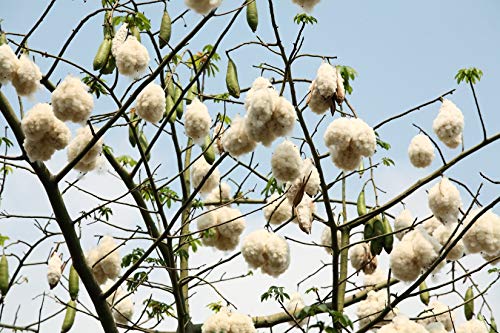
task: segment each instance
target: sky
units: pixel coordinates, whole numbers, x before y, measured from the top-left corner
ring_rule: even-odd
[[[459,68],[474,66],[481,69],[484,74],[476,89],[489,135],[498,133],[500,118],[495,100],[500,76],[499,13],[500,5],[497,1],[429,0],[414,2],[392,0],[383,2],[322,0],[311,13],[319,22],[305,30],[303,52],[337,57],[333,63],[352,66],[360,75],[352,83],[354,94],[347,97],[362,119],[372,126],[388,117],[434,99],[450,89],[457,89],[451,98],[465,115],[465,147],[471,147],[481,140],[480,126],[471,92],[466,85],[457,86],[454,77]],[[311,286],[326,286],[332,278],[326,271],[297,288],[297,282],[308,272],[318,268],[330,259],[323,250],[290,242],[292,261],[290,269],[277,280],[255,271],[253,276],[220,284],[219,290],[237,306],[239,311],[255,315],[268,314],[279,311],[279,306],[273,302],[260,303],[260,295],[271,285],[283,286],[291,292],[298,290],[303,293]],[[433,120],[440,108],[437,103],[381,128],[378,133],[393,146],[389,152],[378,152],[376,158],[387,156],[395,161],[396,167],[380,167],[375,170],[377,181],[386,192],[379,196],[383,203],[440,166],[437,158],[429,169],[417,170],[411,166],[407,157],[407,145],[418,130],[411,124],[416,124],[431,133]],[[28,41],[30,47],[53,54],[58,53],[64,42],[83,16],[98,8],[100,1],[57,1],[45,20]],[[28,281],[14,288],[0,322],[11,322],[19,304],[18,324],[30,323],[37,318],[32,309],[40,307],[42,293],[65,299],[68,293],[60,287],[50,293],[46,284],[44,266],[33,266],[22,270]],[[0,209],[13,214],[50,215],[50,209],[41,185],[30,175],[17,170],[7,181],[5,193]],[[49,1],[21,0],[0,0],[0,15],[3,29],[8,32],[27,33]],[[494,179],[498,178],[498,143],[461,162],[446,174],[466,182],[474,191],[483,180],[479,170]],[[86,24],[64,55],[83,66],[89,67],[102,37],[101,28],[102,16],[97,16]],[[280,58],[251,45],[230,53],[238,67],[241,86],[248,87],[261,71],[251,66],[265,62],[281,66]],[[109,172],[87,174],[78,184],[84,189],[111,198],[119,196],[125,189]],[[302,10],[288,0],[275,1],[278,23],[286,49],[290,51],[298,29],[292,18]],[[34,241],[40,236],[30,219],[0,220],[0,232],[13,238]],[[218,66],[224,71],[227,60],[224,51],[238,44],[255,38],[241,15],[220,47],[221,61]],[[211,289],[205,288],[196,291],[192,298],[194,322],[202,322],[211,312],[205,305],[221,299]],[[213,20],[189,45],[195,51],[207,44],[213,44],[227,21],[224,16]],[[75,217],[82,211],[97,206],[96,200],[72,188],[65,196],[71,215]],[[168,159],[173,148],[169,139],[163,138],[153,151],[153,163],[160,165],[158,172],[165,174],[172,169]],[[97,244],[96,236],[112,232],[105,227],[86,221],[82,226],[82,244],[86,250]],[[113,222],[131,228],[141,224],[137,212],[123,206],[113,206]],[[113,147],[115,154],[130,154],[135,157],[126,140],[126,131],[115,129],[105,137],[105,142]],[[317,58],[302,58],[293,67],[294,77],[313,79],[321,60]],[[189,13],[173,27],[172,44],[176,44],[201,18],[199,14]],[[419,217],[429,216],[426,194],[422,189],[405,200],[406,205]],[[267,1],[258,0],[260,22],[257,35],[268,41],[274,41],[266,8]],[[309,242],[319,240],[322,226],[316,224],[310,237],[302,234],[294,224],[284,227],[284,236]],[[191,257],[193,265],[201,265],[232,253],[221,253],[208,248],[203,248]],[[101,332],[99,324],[79,313],[73,332]],[[214,278],[226,271],[229,277],[247,273],[248,265],[238,257],[227,267],[216,272]],[[259,147],[256,154],[260,169],[267,174],[272,150]],[[221,93],[225,88],[223,74],[207,81],[207,93]],[[33,253],[30,262],[45,261],[57,237]],[[66,162],[65,152],[57,152],[47,165],[55,174]],[[157,4],[146,11],[154,29],[158,29],[162,6]],[[480,200],[486,203],[499,195],[493,184],[484,184]],[[26,111],[35,103],[50,101],[50,95],[43,89],[32,100],[22,99]],[[56,83],[68,74],[81,75],[67,65],[59,65],[52,78]],[[247,233],[264,225],[262,214],[255,214],[247,219]],[[102,98],[96,101],[94,113],[106,113],[115,110],[113,104]],[[489,291],[490,306],[500,314],[500,290]],[[51,332],[58,328],[63,318],[59,315],[42,326],[42,332]],[[360,180],[351,180],[348,187],[348,199],[355,200],[360,187]],[[186,8],[182,1],[169,1],[170,15],[176,16]],[[322,163],[328,178],[332,179],[340,172],[326,158]],[[53,60],[36,55],[35,60],[43,72],[47,71]],[[11,86],[3,86],[2,90],[16,109],[18,104]],[[414,303],[407,302],[400,307],[408,315],[419,314]],[[134,295],[137,312],[150,291],[140,292]],[[47,300],[45,316],[61,308],[54,300]],[[228,105],[228,114],[232,117],[245,112],[242,107]],[[131,81],[121,78],[117,88],[121,95]],[[448,160],[460,152],[446,148],[442,150]],[[122,254],[137,246],[145,246],[144,242],[137,241],[127,245]],[[460,188],[464,206],[470,205],[471,197]],[[450,277],[441,272],[430,284],[445,281]],[[222,105],[209,104],[211,115],[221,111]],[[63,181],[70,182],[81,175],[72,171]],[[224,11],[234,6],[232,1],[225,0],[220,10]],[[309,125],[320,118],[313,114],[305,114]],[[492,277],[482,273],[478,281],[485,285]],[[478,264],[480,256],[472,256],[463,263]],[[298,92],[304,96],[309,86],[301,84]],[[234,163],[226,160],[220,168],[226,170]],[[390,212],[396,215],[403,207],[397,204]],[[340,188],[331,191],[335,197],[340,197]],[[262,187],[260,183],[253,196],[258,197]],[[463,321],[463,314],[457,310],[457,321]],[[90,305],[88,297],[82,295],[83,304]],[[48,228],[57,232],[57,226],[52,222]],[[233,180],[238,181],[243,173],[237,172]],[[165,279],[165,275],[155,275],[152,279]],[[307,302],[315,301],[310,295],[305,295]],[[5,127],[5,119],[0,117],[0,126]],[[165,326],[172,329],[172,322],[167,320]],[[17,253],[26,249],[21,246],[16,246]],[[281,325],[277,331],[283,331],[288,327]],[[326,121],[320,128],[320,132],[327,126]],[[151,51],[151,45],[145,42],[146,47]]]

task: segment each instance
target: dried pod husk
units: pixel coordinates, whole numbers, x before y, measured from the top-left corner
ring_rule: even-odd
[[[161,49],[167,45],[170,40],[171,36],[171,31],[172,27],[170,15],[165,7],[161,21],[160,29],[159,34],[159,45]]]
[[[69,278],[69,288],[68,288],[70,296],[72,300],[76,300],[78,298],[79,290],[79,276],[76,270],[73,265],[72,265],[70,269]]]
[[[420,293],[419,296],[423,304],[428,305],[430,300],[430,294],[428,290],[427,291],[427,286],[424,280],[419,286]]]
[[[466,292],[465,294],[464,303],[464,313],[466,320],[470,320],[473,318],[474,314],[474,295],[472,287],[469,287]]]
[[[104,67],[107,63],[109,56],[111,52],[111,47],[112,39],[107,37],[106,36],[100,45],[93,61],[93,68],[94,70],[98,70]]]
[[[236,98],[240,98],[240,86],[239,86],[237,70],[235,63],[229,57],[226,76],[226,84],[228,91],[230,95]]]
[[[61,333],[65,333],[69,331],[72,327],[74,323],[76,314],[76,303],[74,300],[70,300],[67,305],[64,319],[63,324],[61,328]]]

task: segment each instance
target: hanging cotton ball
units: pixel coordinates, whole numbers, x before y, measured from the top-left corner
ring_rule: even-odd
[[[255,333],[256,331],[252,320],[249,316],[239,313],[235,312],[231,312],[226,308],[222,308],[219,312],[206,319],[201,328],[201,333]]]
[[[205,205],[207,205],[207,203],[218,203],[222,204],[225,201],[227,201],[231,199],[231,188],[229,184],[225,182],[222,182],[215,188],[211,191],[204,201],[205,201]]]
[[[328,148],[329,150],[330,156],[334,164],[339,168],[346,171],[351,171],[356,169],[360,164],[362,160],[362,156],[357,153],[352,147],[348,147],[347,149],[343,150],[336,149],[335,145]]]
[[[376,269],[373,273],[364,275],[364,286],[367,287],[371,287],[375,286],[379,284],[386,283],[388,282],[388,273],[383,271],[380,269]]]
[[[93,135],[91,130],[89,126],[85,126],[78,129],[77,134],[73,140],[69,143],[67,152],[68,162],[73,161],[84,149],[92,139]],[[102,151],[103,141],[101,137],[74,167],[74,168],[82,172],[86,172],[94,170],[97,166],[98,158]]]
[[[98,284],[104,284],[108,278],[107,279],[107,275],[104,272],[101,265],[98,264],[98,262],[101,258],[100,256],[98,247],[93,247],[86,255],[86,261],[87,265],[91,268],[93,275]]]
[[[139,117],[149,122],[155,123],[161,120],[165,111],[166,105],[166,101],[165,94],[161,86],[154,83],[150,83],[144,88],[138,96],[137,99],[135,108]]]
[[[218,234],[224,238],[229,239],[235,239],[237,242],[231,242],[231,246],[225,246],[223,242],[217,242],[222,244],[216,247],[222,250],[231,250],[235,248],[235,243],[238,244],[239,237],[244,230],[246,226],[245,221],[241,213],[238,209],[225,206],[216,209],[218,222],[217,229]]]
[[[133,36],[128,36],[124,43],[119,47],[117,51],[115,56],[116,66],[120,74],[131,77],[135,78],[142,74],[146,70],[149,63],[150,59],[147,49]]]
[[[314,6],[320,2],[320,0],[292,0],[292,2],[302,7],[305,11],[309,12],[313,10]]]
[[[430,333],[446,333],[448,332],[445,328],[443,324],[439,322],[432,322],[434,323],[430,323],[425,326],[426,330]]]
[[[403,236],[403,241],[397,244],[393,249],[390,255],[390,265],[393,275],[398,279],[407,282],[413,281],[417,279],[421,271],[421,267],[420,267],[411,243],[407,241],[405,241]]]
[[[230,333],[255,333],[257,332],[254,326],[254,324],[251,318],[247,315],[242,314],[237,312],[232,312],[229,317],[229,321],[231,329],[230,328]]]
[[[206,246],[215,246],[218,237],[215,227],[218,223],[217,215],[216,210],[211,210],[202,213],[196,220],[197,222],[197,229],[201,231],[209,230],[208,233],[204,234],[201,238],[202,243]]]
[[[127,38],[128,32],[128,27],[127,23],[123,23],[120,27],[115,33],[115,34],[112,40],[112,44],[111,51],[112,55],[116,58],[118,51],[118,50],[123,44]]]
[[[42,74],[38,66],[29,59],[29,57],[23,54],[20,59],[19,64],[16,70],[12,76],[12,84],[16,90],[17,94],[20,96],[30,96],[34,94],[38,89],[40,85],[40,81],[42,78]]]
[[[284,239],[277,235],[262,229],[253,232],[246,236],[242,243],[241,250],[243,257],[250,267],[256,269],[260,267],[263,273],[276,277],[286,271],[290,263],[290,254],[288,244]]]
[[[320,66],[317,71],[317,75],[315,79],[315,88],[323,98],[328,99],[332,98],[336,92],[337,88],[337,69],[328,63],[324,62]]]
[[[104,273],[109,279],[114,280],[118,277],[121,267],[121,260],[117,245],[113,237],[109,236],[104,236],[101,240],[98,246],[99,256],[101,259],[98,265],[100,265]]]
[[[290,134],[293,130],[295,123],[296,119],[296,115],[295,110],[292,104],[283,97],[279,97],[279,98],[275,104],[271,120],[269,124],[269,130],[277,137],[281,137]]]
[[[302,168],[302,161],[299,150],[291,141],[285,140],[281,144],[277,146],[272,156],[271,161],[272,171],[273,175],[277,180],[282,182],[293,181],[299,176]]]
[[[220,0],[185,0],[185,4],[191,9],[200,14],[207,14],[212,10],[220,6],[220,5],[222,1]]]
[[[322,245],[328,254],[332,254],[333,252],[332,247],[331,228],[327,225],[323,230],[320,241],[320,245]],[[340,249],[341,239],[341,232],[337,230],[337,243]]]
[[[417,323],[412,321],[405,316],[399,315],[393,319],[391,323],[382,327],[378,331],[378,333],[428,333],[425,327]]]
[[[50,159],[56,150],[48,144],[45,140],[33,141],[35,140],[25,139],[23,145],[25,151],[30,161],[31,162],[42,161],[46,161]]]
[[[62,269],[63,263],[59,255],[58,255],[55,251],[50,258],[48,262],[48,264],[47,279],[51,290],[52,288],[56,287],[59,282],[62,275]]]
[[[438,115],[433,122],[433,129],[436,134],[441,141],[450,148],[456,148],[462,142],[461,138],[464,126],[464,118],[462,113],[454,103],[447,99],[444,99],[439,111]]]
[[[289,300],[286,305],[286,311],[296,319],[301,310],[305,308],[305,303],[300,293],[296,292],[292,294],[291,293]],[[301,320],[303,321],[298,321],[299,326],[300,325],[304,325],[302,324],[306,323],[306,319]],[[295,325],[295,321],[290,321],[290,325]]]
[[[204,143],[205,138],[210,132],[210,128],[212,120],[208,111],[208,108],[196,98],[186,107],[185,118],[184,124],[186,135],[192,138],[195,143],[200,145]]]
[[[371,274],[376,270],[378,262],[377,257],[372,255],[368,243],[359,243],[350,248],[349,254],[349,258],[352,266],[356,271],[362,270],[366,274]]]
[[[279,100],[278,93],[273,89],[263,88],[252,92],[250,100],[251,102],[247,109],[247,115],[245,119],[245,123],[249,137],[258,142],[262,142],[265,146],[269,146],[276,137],[276,135],[269,129],[268,125],[272,118],[275,105]],[[247,95],[247,101],[250,99]]]
[[[409,231],[409,229],[402,231],[399,230],[402,230],[411,227],[414,221],[414,219],[410,210],[406,209],[405,209],[395,218],[394,223],[394,227],[395,231],[399,231],[401,231],[400,232],[396,233],[396,237],[400,240],[401,240],[404,234]]]
[[[9,45],[5,44],[0,45],[0,84],[5,84],[11,81],[17,70],[20,64],[19,60]]]
[[[387,290],[373,291],[373,290],[368,292],[366,299],[359,302],[356,312],[357,317],[360,319],[359,324],[361,328],[366,325],[375,319],[379,315],[380,311],[384,310],[387,306],[389,302],[388,301]],[[390,311],[384,318],[384,321],[389,321],[396,316],[400,311],[396,308]]]
[[[313,215],[315,212],[316,207],[314,202],[310,196],[306,194],[304,194],[301,201],[295,208],[295,213],[297,222],[301,230],[306,233],[310,234],[312,226],[313,219]]]
[[[469,230],[465,234],[463,238],[464,245],[469,253],[473,253],[484,252],[490,255],[500,255],[500,217],[490,210],[483,214],[477,219]],[[469,212],[464,222],[464,226],[468,226],[472,223],[472,219],[480,213],[482,209],[478,208]]]
[[[444,224],[435,217],[433,216],[429,219],[428,219],[424,222],[423,222],[422,226],[426,231],[429,234],[433,234],[436,229],[437,229]]]
[[[263,209],[265,219],[271,224],[278,225],[284,222],[289,220],[292,216],[292,207],[288,201],[284,196],[279,196],[276,192],[267,200],[268,204]]]
[[[83,83],[80,79],[71,76],[67,76],[56,88],[52,93],[51,98],[52,105],[55,116],[62,121],[71,121],[77,123],[85,123],[88,119],[94,106],[93,97],[88,91],[88,86]]]
[[[375,151],[376,147],[376,138],[374,130],[367,124],[362,120],[358,118],[354,118],[350,120],[352,132],[352,144],[354,144],[357,150],[362,156],[369,157],[373,155]]]
[[[106,300],[111,308],[112,307],[113,316],[117,323],[123,324],[127,324],[131,321],[134,312],[133,303],[131,295],[126,292],[122,287],[118,287]],[[103,285],[102,289],[103,293],[110,289],[113,285],[113,281],[109,281]]]
[[[253,82],[251,87],[246,96],[244,105],[246,110],[248,110],[251,106],[253,102],[253,100],[255,96],[255,92],[262,89],[267,89],[274,90],[273,86],[269,80],[263,77],[257,77]]]
[[[490,265],[495,266],[499,264],[500,263],[500,259],[498,254],[493,254],[493,255],[486,253],[481,253],[481,255],[485,261],[488,261]]]
[[[441,225],[432,233],[432,237],[435,239],[443,246],[449,241],[452,235],[453,231],[457,228],[457,224]],[[454,261],[460,259],[464,254],[464,244],[462,240],[459,240],[457,244],[451,249],[446,258],[449,260]],[[455,239],[457,234],[454,235]]]
[[[194,188],[198,188],[201,184],[203,179],[208,173],[212,167],[202,158],[200,158],[194,162],[191,167],[191,175],[192,181]],[[219,169],[215,168],[208,177],[202,186],[199,191],[203,194],[208,194],[217,187],[220,181],[220,174]]]
[[[428,201],[429,207],[435,216],[444,223],[455,222],[458,220],[459,207],[461,207],[461,198],[458,189],[450,182],[448,178],[443,177],[440,182],[436,184],[429,190],[428,197]]]
[[[488,331],[484,323],[480,321],[477,319],[472,319],[468,321],[459,325],[456,329],[456,333],[487,333]]]
[[[432,300],[425,310],[419,317],[425,318],[418,321],[423,325],[427,325],[436,322],[442,323],[446,331],[452,331],[453,327],[454,316],[449,307],[442,303],[436,300]]]
[[[412,139],[408,148],[408,154],[412,165],[418,168],[425,168],[431,164],[435,156],[434,151],[434,147],[430,139],[426,135],[422,134],[418,134]]]
[[[246,122],[244,118],[237,117],[231,122],[231,126],[226,130],[222,136],[222,143],[224,150],[228,152],[231,156],[236,157],[249,153],[255,150],[257,144],[254,140],[250,138],[246,126]]]
[[[305,159],[302,164],[302,168],[300,177],[295,180],[292,187],[300,187],[304,186],[304,191],[311,196],[315,195],[320,191],[321,187],[321,183],[319,174],[317,169],[314,165],[311,159]],[[293,188],[291,191],[294,192]]]
[[[403,238],[403,242],[408,242],[412,245],[415,256],[415,260],[419,266],[423,269],[425,269],[431,265],[438,257],[441,246],[438,241],[431,236],[422,228],[418,227],[417,229],[409,233]]]
[[[315,87],[315,81],[313,81],[310,86],[309,89],[309,94],[307,100],[307,104],[313,113],[320,114],[320,115],[326,112],[333,104],[331,98],[324,98]]]

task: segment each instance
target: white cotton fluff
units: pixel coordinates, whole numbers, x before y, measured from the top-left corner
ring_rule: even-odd
[[[446,333],[448,332],[445,328],[443,324],[439,322],[432,322],[434,323],[430,323],[425,326],[426,330],[430,333]]]
[[[212,204],[215,203],[221,204],[231,199],[231,188],[229,184],[225,182],[222,182],[208,194],[204,201],[206,206],[208,202]]]
[[[399,315],[393,319],[391,323],[382,327],[378,331],[378,333],[428,333],[425,327],[417,323],[402,315]]]
[[[59,255],[55,252],[54,252],[50,258],[48,262],[48,265],[47,278],[50,288],[52,289],[57,286],[59,282],[62,275],[62,267],[63,263]]]
[[[500,217],[492,211],[489,210],[478,218],[464,236],[463,241],[466,248],[469,253],[475,253],[482,252],[492,256],[500,255]],[[481,212],[482,208],[477,209],[473,210],[467,215],[463,225],[467,226],[471,223],[473,218]]]
[[[147,49],[132,35],[127,37],[125,41],[118,49],[115,56],[116,66],[120,74],[134,78],[138,77],[140,75],[146,70],[149,63],[150,59]]]
[[[297,317],[301,310],[305,308],[305,303],[300,293],[296,292],[292,294],[291,293],[289,300],[286,305],[286,308],[287,312],[295,318]],[[303,319],[304,320],[298,321],[299,326],[305,324],[307,320]],[[295,325],[297,323],[293,320],[289,322],[291,325]]]
[[[273,233],[271,233],[263,229],[252,232],[246,236],[241,247],[241,251],[246,262],[254,269],[261,268],[263,273],[276,277],[285,272],[289,266],[290,262],[290,253],[288,244],[285,239]]]
[[[242,216],[241,212],[237,209],[226,206],[223,206],[216,209],[208,211],[197,218],[197,224],[198,230],[206,230],[207,228],[211,228],[208,234],[203,235],[202,240],[203,244],[207,246],[211,246],[223,251],[233,250],[239,244],[239,238],[246,226],[245,220]]]
[[[69,129],[63,122],[56,118],[50,105],[45,103],[38,103],[31,108],[22,120],[21,127],[26,138],[23,145],[31,162],[38,161],[44,161],[49,160],[55,151],[65,148],[68,144],[71,137],[71,133]]]
[[[315,82],[313,81],[310,86],[309,89],[309,94],[307,100],[307,104],[311,110],[313,112],[317,114],[322,114],[329,110],[332,105],[333,105],[332,100],[331,98],[327,99],[324,98],[315,87]]]
[[[423,317],[424,319],[417,320],[423,325],[428,325],[432,323],[437,322],[441,323],[447,331],[451,331],[453,328],[453,324],[454,316],[449,307],[442,303],[436,300],[432,300],[429,304],[425,309],[425,311],[418,317]]]
[[[282,137],[287,135],[291,133],[294,127],[296,119],[296,115],[295,110],[292,104],[287,100],[283,97],[279,97],[273,110],[271,121],[269,123],[269,130],[277,137]]]
[[[267,203],[263,210],[265,219],[271,224],[278,225],[283,223],[289,220],[292,216],[292,207],[286,197],[278,195],[279,194],[275,193],[268,198]]]
[[[304,194],[299,204],[295,208],[296,221],[303,232],[310,234],[311,232],[313,220],[313,214],[315,213],[316,209],[315,203],[312,199],[308,194]]]
[[[120,27],[115,33],[115,34],[112,40],[112,44],[111,51],[112,55],[116,58],[118,51],[118,50],[123,44],[127,38],[128,32],[128,27],[127,23],[123,23]]]
[[[220,0],[185,0],[185,4],[190,8],[196,12],[200,14],[207,14],[212,10],[220,6],[220,5],[222,1]]]
[[[6,44],[0,46],[0,84],[5,84],[12,80],[20,64],[20,60],[16,56],[10,46]]]
[[[426,135],[422,134],[418,134],[412,139],[408,148],[408,153],[410,161],[412,165],[418,168],[425,168],[431,164],[435,156],[434,151],[434,147],[430,139]]]
[[[319,174],[311,159],[305,159],[303,162],[300,176],[292,183],[289,183],[288,188],[286,193],[288,198],[290,202],[293,202],[296,195],[304,186],[304,192],[311,196],[316,195],[320,190],[320,179]]]
[[[397,234],[396,232],[396,236],[400,241],[403,237],[403,235],[409,231],[409,229],[402,231],[399,230],[402,230],[411,227],[414,221],[414,219],[410,210],[406,209],[404,209],[395,219],[394,223],[394,227],[395,231],[399,231]]]
[[[225,151],[228,152],[231,156],[236,157],[249,153],[255,150],[257,142],[250,138],[246,127],[246,123],[245,118],[237,117],[231,122],[231,126],[226,130],[222,136],[222,145]]]
[[[362,156],[369,157],[374,154],[376,146],[376,139],[375,134],[372,128],[366,124],[363,120],[355,118],[350,119],[346,118],[337,118],[329,125],[324,134],[324,139],[325,145],[329,148],[332,160],[337,167],[347,171],[354,170],[359,166]]]
[[[67,154],[68,162],[73,161],[84,149],[91,140],[92,140],[93,136],[92,132],[89,126],[85,126],[78,129],[77,134],[73,139],[68,146]],[[94,170],[99,164],[99,156],[101,155],[103,142],[101,137],[92,147],[75,166],[74,168],[82,172],[88,172]]]
[[[134,312],[133,303],[131,295],[126,292],[122,287],[118,287],[115,292],[110,295],[106,300],[112,308],[113,316],[117,323],[124,324],[128,324],[131,320]],[[105,292],[111,287],[113,286],[113,282],[108,280],[102,287],[102,291]]]
[[[441,225],[433,231],[432,236],[435,239],[443,246],[447,243],[457,226],[456,222],[455,224]],[[453,261],[460,259],[464,254],[465,249],[463,241],[459,240],[457,244],[451,249],[447,256],[447,259]],[[458,232],[454,236],[454,240],[458,233]]]
[[[439,111],[438,115],[433,122],[433,130],[441,141],[450,148],[455,148],[459,146],[462,140],[461,138],[464,126],[464,117],[461,111],[454,103],[447,99],[444,99]]]
[[[52,106],[56,117],[63,121],[71,121],[77,123],[85,123],[88,119],[94,106],[93,97],[88,91],[88,86],[83,83],[80,79],[68,75],[56,88],[52,93],[51,98]]]
[[[357,317],[360,319],[359,323],[361,328],[376,318],[382,310],[384,310],[387,306],[389,304],[386,290],[374,291],[373,290],[368,292],[366,299],[359,302],[356,312]],[[396,308],[390,311],[384,318],[385,321],[389,321],[396,316],[400,311]]]
[[[194,188],[198,188],[202,182],[203,178],[207,175],[211,168],[211,165],[206,162],[203,158],[200,158],[192,164],[191,171],[191,175],[192,181]],[[220,173],[218,169],[219,168],[215,168],[205,181],[200,189],[200,193],[204,194],[208,194],[217,187],[220,181]]]
[[[477,319],[472,319],[468,321],[459,325],[456,330],[456,333],[487,333],[488,331],[484,323]]]
[[[156,123],[160,121],[165,111],[166,103],[165,93],[160,85],[154,83],[150,83],[144,88],[138,96],[136,102],[136,110],[139,117],[147,121],[152,123]]]
[[[436,184],[429,190],[428,197],[428,204],[434,216],[439,219],[443,224],[457,222],[458,218],[459,210],[461,206],[461,200],[460,193],[456,187],[451,182],[447,177],[443,177],[440,182]]]
[[[212,120],[205,104],[204,104],[198,99],[196,98],[187,106],[185,114],[184,124],[186,135],[192,138],[195,143],[200,145],[203,144],[205,138],[210,132],[210,128]]]
[[[372,255],[368,243],[358,243],[352,247],[349,251],[349,259],[353,268],[357,271],[363,270],[365,274],[371,274],[376,270],[378,262],[377,257]]]
[[[121,258],[115,240],[110,236],[104,236],[98,245],[89,251],[86,257],[87,265],[92,268],[92,271],[96,280],[100,284],[105,283],[107,279],[114,280],[118,277],[121,265]]]
[[[302,7],[305,11],[309,12],[313,10],[314,6],[320,2],[320,0],[292,0],[292,2]]]
[[[437,229],[444,224],[439,220],[436,217],[432,216],[431,218],[426,220],[423,224],[422,222],[422,227],[426,230],[428,234],[432,235],[436,229]]]
[[[249,316],[236,312],[231,312],[226,308],[222,308],[219,312],[206,319],[201,328],[201,333],[257,333],[252,320]]]
[[[291,182],[299,177],[302,169],[303,163],[299,150],[291,141],[286,140],[279,144],[276,148],[272,156],[271,161],[272,171],[273,175],[278,181],[285,182]]]
[[[323,229],[320,240],[320,245],[322,245],[328,254],[332,254],[333,252],[332,247],[331,228],[327,226]],[[340,248],[341,240],[341,232],[337,230],[337,245],[338,243]]]
[[[380,269],[376,269],[373,273],[364,275],[364,283],[363,283],[365,287],[372,287],[379,284],[386,283],[388,282],[388,273],[383,271]]]
[[[332,98],[336,92],[337,88],[337,69],[328,63],[324,62],[319,68],[317,71],[317,75],[314,81],[315,83],[315,88],[322,97],[326,99]]]
[[[32,96],[38,89],[40,85],[40,81],[42,78],[42,74],[38,66],[33,62],[29,58],[29,57],[23,54],[20,59],[19,65],[14,73],[12,77],[12,84],[16,90],[17,94],[20,96]]]

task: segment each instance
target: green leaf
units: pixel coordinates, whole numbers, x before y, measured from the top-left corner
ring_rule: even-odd
[[[307,15],[306,13],[300,13],[302,14],[297,14],[294,18],[294,22],[299,25],[302,24],[308,24],[315,25],[313,24],[317,23],[317,19],[315,17]]]
[[[479,69],[474,67],[469,67],[471,68],[463,68],[459,70],[455,76],[455,78],[457,82],[458,85],[459,83],[464,82],[470,84],[476,84],[476,82],[480,81],[483,75],[483,71]]]
[[[143,304],[146,305],[146,312],[149,318],[155,318],[156,316],[156,320],[160,321],[165,319],[164,316],[165,315],[168,317],[175,317],[173,310],[174,310],[172,306],[162,302],[152,299],[148,299],[143,301]]]
[[[345,89],[348,94],[352,94],[353,90],[353,88],[350,83],[355,79],[358,74],[355,69],[349,66],[341,65],[336,66],[336,67],[339,71],[344,81],[343,83]]]
[[[4,235],[0,234],[0,246],[3,247],[4,247],[6,241],[10,239],[9,237]]]
[[[395,162],[391,159],[387,157],[383,157],[382,159],[382,163],[386,166],[395,166]]]

